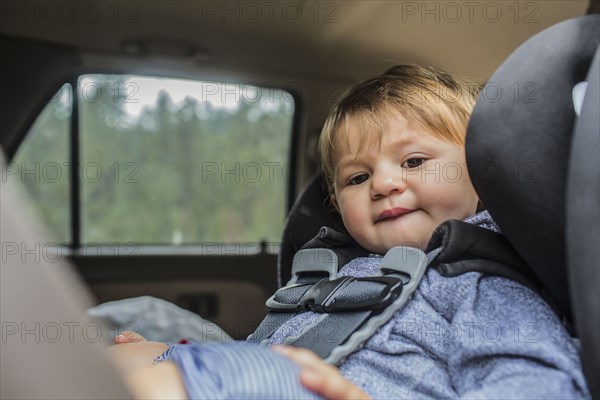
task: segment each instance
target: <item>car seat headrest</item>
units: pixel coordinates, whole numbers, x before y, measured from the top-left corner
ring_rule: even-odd
[[[322,226],[326,226],[331,227],[337,230],[344,230],[343,223],[338,213],[334,212],[328,204],[328,194],[322,173],[320,171],[311,179],[304,190],[299,196],[293,206],[288,216],[285,226],[278,259],[278,284],[280,288],[291,279],[291,271],[292,261],[295,254],[307,242],[316,236]]]
[[[571,151],[567,190],[567,221],[566,232],[569,287],[571,291],[571,303],[577,330],[582,346],[582,360],[592,398],[596,399],[600,398],[600,381],[596,378],[600,369],[600,336],[597,331],[600,324],[600,160],[600,73],[600,47],[598,47],[588,75],[588,84],[580,115],[576,123]]]
[[[573,101],[573,87],[585,80],[599,41],[599,15],[591,15],[562,22],[534,36],[518,48],[496,71],[483,89],[469,123],[466,142],[466,150],[469,174],[480,198],[508,239],[535,272],[567,318],[571,318],[566,267],[565,236],[566,202],[566,187],[570,148],[576,116]]]

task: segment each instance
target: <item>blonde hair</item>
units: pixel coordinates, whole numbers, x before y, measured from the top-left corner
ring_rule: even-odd
[[[436,137],[464,146],[467,124],[477,96],[483,85],[454,77],[447,73],[431,67],[424,67],[413,65],[396,65],[381,75],[365,81],[349,89],[334,106],[325,123],[320,138],[321,165],[330,194],[333,194],[336,171],[336,144],[346,143],[350,124],[362,124],[366,132],[379,132],[379,139],[384,126],[391,117],[400,114],[412,124],[417,124]],[[341,140],[345,135],[345,143]]]

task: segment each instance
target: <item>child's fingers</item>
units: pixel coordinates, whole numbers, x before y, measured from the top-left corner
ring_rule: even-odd
[[[313,352],[305,349],[288,346],[275,345],[271,347],[271,349],[291,359],[302,367],[307,368],[320,368],[329,366],[325,363]]]
[[[117,344],[122,344],[127,342],[127,338],[124,335],[120,334],[115,337],[114,342]]]
[[[329,373],[324,374],[314,369],[304,369],[299,376],[302,384],[309,389],[321,395],[327,399],[346,400],[370,400],[370,397],[364,392],[356,386],[344,378],[338,373],[333,374]]]
[[[272,349],[277,352],[288,357],[302,367],[300,378],[303,385],[309,389],[323,396],[328,399],[358,399],[356,400],[370,399],[369,396],[341,375],[338,369],[326,363],[313,352],[305,349],[296,348],[288,346],[273,346]]]
[[[135,332],[131,331],[125,331],[115,337],[115,340],[114,340],[116,344],[131,343],[135,343],[147,340],[141,335]]]

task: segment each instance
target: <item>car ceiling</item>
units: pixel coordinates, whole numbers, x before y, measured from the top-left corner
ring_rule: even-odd
[[[587,0],[560,1],[510,2],[477,1],[473,2],[341,1],[238,2],[161,0],[157,1],[91,2],[82,1],[80,6],[73,6],[73,2],[54,2],[60,9],[42,9],[44,2],[4,2],[1,33],[78,47],[85,53],[122,54],[143,57],[181,58],[199,65],[226,65],[282,73],[288,76],[330,76],[354,81],[382,71],[389,66],[401,62],[428,64],[478,79],[486,79],[515,48],[532,35],[557,22],[584,14],[588,4]],[[43,16],[45,12],[53,18],[36,18],[36,13]]]

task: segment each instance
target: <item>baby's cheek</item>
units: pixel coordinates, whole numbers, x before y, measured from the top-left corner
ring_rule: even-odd
[[[363,202],[356,196],[343,195],[339,199],[339,203],[340,213],[345,224],[347,226],[352,223],[357,224],[365,219],[368,212],[368,205]]]
[[[432,196],[430,200],[431,205],[430,210],[432,210],[431,214],[437,225],[449,219],[463,219],[470,215],[469,211],[469,206],[470,202],[465,194],[461,195],[458,193],[447,193],[443,196]]]
[[[361,218],[360,213],[355,211],[356,210],[341,209],[341,214],[344,225],[348,231],[349,234],[355,238],[362,236],[362,234],[365,225]]]

